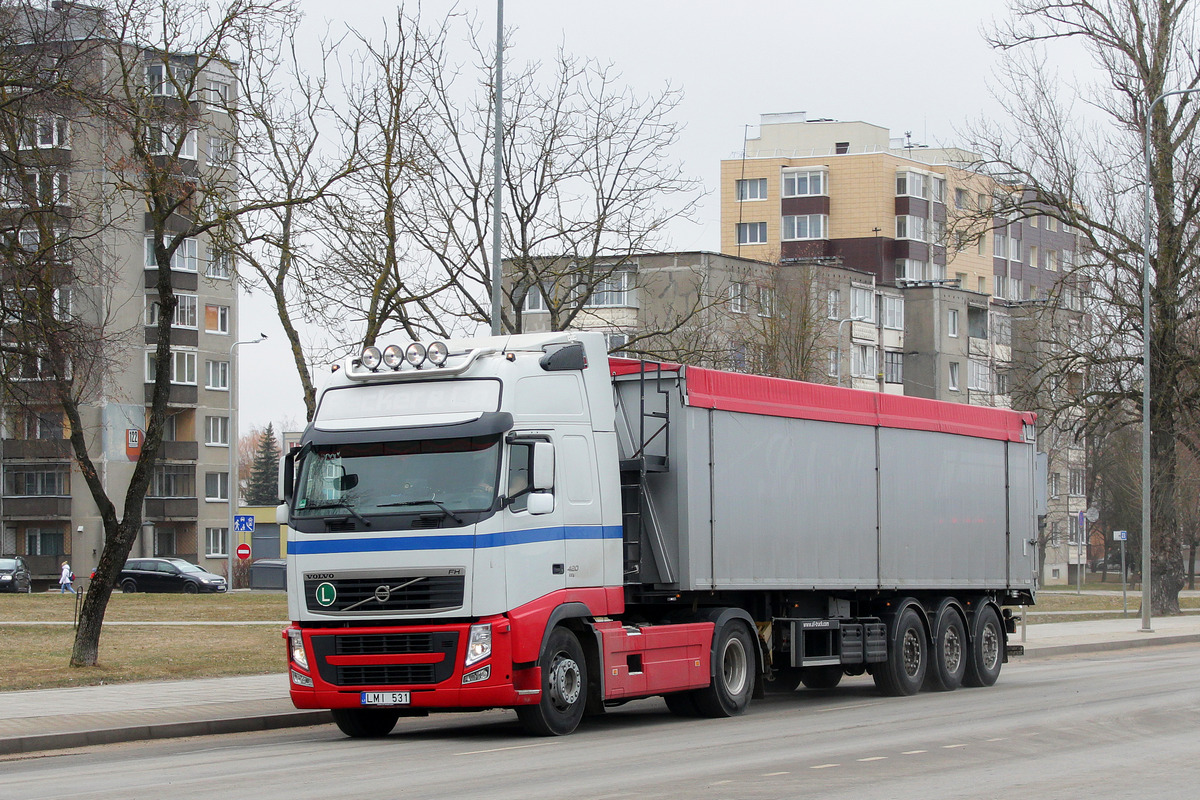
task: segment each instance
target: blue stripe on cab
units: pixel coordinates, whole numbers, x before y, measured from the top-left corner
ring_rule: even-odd
[[[623,535],[622,526],[560,526],[554,527],[481,534],[461,534],[377,537],[327,540],[288,541],[288,553],[300,555],[342,553],[466,549],[480,549],[551,541],[621,539]]]

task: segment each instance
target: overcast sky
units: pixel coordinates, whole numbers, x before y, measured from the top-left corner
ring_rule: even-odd
[[[684,128],[676,155],[688,173],[700,179],[708,193],[695,224],[672,229],[671,249],[716,251],[719,247],[718,162],[740,152],[746,125],[756,125],[760,114],[805,111],[810,117],[866,121],[889,128],[895,137],[911,131],[914,141],[932,145],[956,143],[956,133],[969,120],[1003,114],[988,91],[996,56],[983,41],[982,28],[1007,12],[1004,0],[920,0],[903,4],[890,0],[740,0],[609,0],[587,3],[570,0],[507,0],[504,21],[511,34],[509,64],[551,60],[559,44],[571,53],[612,61],[634,89],[643,94],[671,85],[684,93],[677,117]],[[239,347],[240,432],[268,424],[303,426],[303,402],[283,335],[267,303],[249,296],[241,301],[240,338],[251,339],[261,330],[271,337],[263,344]],[[368,32],[394,13],[394,4],[367,0],[301,0],[309,31],[338,31],[349,25]],[[441,18],[453,8],[467,14],[477,13],[490,35],[495,31],[495,0],[424,0],[420,10],[425,19]]]

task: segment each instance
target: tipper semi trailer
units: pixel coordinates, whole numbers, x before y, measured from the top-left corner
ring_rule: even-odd
[[[1037,458],[1032,414],[668,364],[609,358],[600,333],[560,332],[368,347],[334,371],[302,440],[280,462],[281,520],[287,522],[290,696],[297,707],[330,709],[342,732],[354,737],[386,736],[401,715],[508,707],[534,735],[567,735],[588,715],[635,698],[661,695],[676,715],[719,717],[741,714],[764,691],[834,687],[844,675],[870,674],[884,695],[994,684],[1007,657],[1013,606],[1034,602]]]

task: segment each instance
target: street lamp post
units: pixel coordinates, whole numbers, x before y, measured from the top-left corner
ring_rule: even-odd
[[[234,396],[235,386],[235,369],[234,356],[236,348],[241,345],[260,343],[268,338],[265,333],[260,333],[257,339],[236,341],[229,347],[229,395],[228,399],[229,423],[229,470],[227,482],[228,502],[228,522],[226,547],[228,563],[227,578],[227,591],[234,589],[234,553],[235,549],[233,540],[235,511],[238,494],[238,483],[236,469],[236,454],[238,441],[235,420]]]
[[[1151,632],[1151,562],[1150,449],[1151,436],[1150,411],[1150,349],[1151,311],[1150,300],[1151,194],[1152,170],[1150,144],[1151,119],[1154,108],[1167,97],[1200,92],[1200,88],[1167,91],[1154,99],[1147,108],[1144,131],[1144,157],[1146,170],[1144,192],[1143,303],[1143,375],[1142,408],[1143,423],[1142,450],[1142,632]]]
[[[837,385],[842,386],[842,326],[848,322],[862,321],[865,318],[859,317],[851,317],[840,320],[838,324],[836,344],[837,348]]]

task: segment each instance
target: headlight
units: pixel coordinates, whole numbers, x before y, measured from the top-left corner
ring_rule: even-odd
[[[301,630],[292,628],[287,631],[289,643],[290,658],[295,664],[303,669],[308,670],[309,668],[303,642]]]
[[[492,651],[492,632],[490,624],[475,624],[470,627],[468,646],[464,666],[469,667],[489,657]]]
[[[383,362],[389,368],[395,370],[399,368],[404,358],[404,353],[398,345],[388,345],[383,352]]]
[[[375,370],[380,364],[382,356],[380,350],[376,347],[372,346],[364,349],[360,357],[361,364],[368,369]]]
[[[444,342],[436,341],[429,344],[427,351],[427,357],[430,362],[436,366],[440,366],[444,364],[448,356],[448,347]]]

